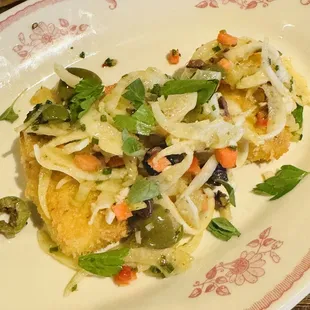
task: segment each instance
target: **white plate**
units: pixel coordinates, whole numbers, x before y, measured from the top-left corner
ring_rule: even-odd
[[[267,166],[250,165],[236,171],[237,195],[238,207],[233,210],[234,223],[242,233],[240,239],[234,238],[229,243],[220,242],[207,233],[197,252],[193,267],[186,273],[173,278],[158,280],[141,276],[128,287],[118,288],[108,279],[88,278],[81,283],[77,292],[66,298],[62,297],[63,289],[73,272],[40,251],[36,239],[36,229],[32,222],[14,239],[8,240],[0,236],[1,309],[76,309],[206,309],[289,309],[310,291],[310,253],[309,249],[310,221],[310,210],[307,196],[310,184],[309,177],[290,193],[274,203],[249,192],[261,179],[261,172],[289,163],[310,171],[308,156],[310,144],[309,112],[307,108],[303,141],[291,147],[290,151],[278,161]],[[155,66],[168,73],[172,73],[176,68],[168,65],[164,55],[172,48],[179,48],[182,54],[180,66],[185,64],[196,47],[214,38],[219,29],[225,29],[238,36],[243,35],[261,39],[268,35],[273,45],[287,55],[291,56],[296,69],[310,80],[310,39],[308,31],[310,8],[310,0],[209,0],[196,3],[200,0],[143,0],[94,0],[90,1],[74,0],[42,0],[26,2],[0,16],[0,85],[1,111],[8,107],[19,92],[29,87],[27,94],[15,106],[22,112],[18,122],[22,121],[29,106],[28,100],[41,84],[52,86],[56,81],[53,71],[53,63],[74,64],[91,69],[101,76],[105,84],[111,84],[129,71]],[[25,184],[21,171],[18,144],[14,126],[0,121],[1,142],[0,146],[1,164],[0,196],[21,194]],[[101,64],[108,57],[118,58],[119,64],[113,68],[101,68]],[[38,22],[40,26],[32,31],[31,24]],[[86,53],[86,59],[78,58],[81,51]]]

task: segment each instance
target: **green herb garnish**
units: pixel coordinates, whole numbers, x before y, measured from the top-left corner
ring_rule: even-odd
[[[92,137],[92,141],[91,141],[93,145],[98,145],[99,143],[99,139],[96,137]]]
[[[234,188],[227,182],[224,182],[226,181],[220,179],[216,179],[216,182],[221,183],[223,185],[227,192],[229,196],[229,200],[231,204],[235,207],[236,207],[235,196]]]
[[[172,273],[174,270],[175,269],[173,265],[167,261],[167,259],[165,255],[161,255],[159,262],[160,267],[165,271],[168,273]]]
[[[281,197],[295,188],[298,184],[304,177],[308,175],[308,172],[302,170],[291,165],[284,165],[277,171],[276,175],[266,180],[262,183],[256,185],[256,186],[253,190],[254,193],[261,195],[265,195],[272,196],[269,200],[275,200]]]
[[[302,106],[298,104],[295,104],[298,106],[295,108],[296,109],[292,111],[292,115],[294,116],[296,122],[299,126],[299,128],[302,128],[303,124],[303,106]]]
[[[100,120],[102,122],[106,122],[107,120],[107,116],[105,115],[101,115]]]
[[[199,105],[203,104],[209,101],[212,96],[215,92],[219,84],[218,80],[172,80],[165,83],[161,89],[161,95],[168,96],[174,94],[182,94],[187,93],[198,92],[198,96],[197,103]]]
[[[7,121],[11,123],[18,119],[19,115],[14,111],[14,106],[17,101],[24,93],[27,89],[25,89],[19,94],[13,102],[0,116],[0,121]]]
[[[110,175],[112,172],[112,168],[111,167],[107,167],[103,169],[102,172],[103,175]]]
[[[216,53],[220,51],[221,51],[221,47],[220,46],[216,46],[211,49]]]
[[[129,254],[129,248],[123,248],[116,250],[111,250],[103,253],[95,254],[90,254],[79,257],[78,262],[78,266],[89,272],[100,276],[109,277],[114,275],[120,272],[124,263],[124,258]]]
[[[155,119],[151,110],[150,107],[145,104],[144,104],[139,107],[139,108],[134,114],[130,116],[128,115],[117,115],[114,119],[114,124],[119,130],[123,130],[125,129],[129,131],[127,132],[139,134],[147,136],[152,132],[156,123]]]
[[[129,134],[128,130],[124,129],[122,133],[122,138],[123,142],[122,149],[126,155],[131,156],[138,156],[143,154],[143,147],[141,143],[139,142],[137,138]]]
[[[238,238],[241,234],[227,219],[222,217],[220,217],[212,219],[207,228],[207,229],[212,235],[221,240],[226,241],[230,240],[232,236],[238,236]]]
[[[151,199],[158,196],[160,193],[159,183],[146,179],[138,179],[131,187],[127,198],[129,203],[132,204],[140,202]]]
[[[294,81],[293,76],[290,80],[290,86],[289,91],[292,92],[293,91],[293,87]]]
[[[140,78],[138,78],[126,87],[127,92],[125,92],[122,96],[126,99],[132,102],[132,103],[136,110],[137,109],[144,103],[145,97],[145,89],[143,84]]]
[[[55,247],[50,247],[49,250],[50,253],[58,252],[59,251],[59,247],[57,246],[53,246]]]
[[[72,98],[69,104],[69,107],[71,115],[71,120],[74,122],[79,119],[84,115],[85,115],[95,101],[101,96],[103,89],[103,85],[99,82],[93,79],[82,79],[79,83],[75,88],[75,94]]]

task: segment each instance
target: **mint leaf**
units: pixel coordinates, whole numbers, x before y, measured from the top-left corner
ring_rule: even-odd
[[[134,114],[130,116],[128,115],[118,115],[114,117],[114,125],[120,130],[128,130],[128,132],[148,136],[153,130],[156,123],[156,122],[151,109],[145,104],[144,104],[139,107],[139,108]]]
[[[229,196],[229,200],[231,204],[235,207],[236,207],[235,194],[234,189],[229,183],[225,181],[220,179],[216,179],[216,183],[217,182],[223,185],[227,192]]]
[[[95,101],[101,96],[103,89],[102,83],[96,80],[92,79],[82,79],[76,86],[74,90],[75,94],[74,95],[69,103],[69,107],[71,115],[71,120],[74,122],[79,119],[84,115],[85,115]]]
[[[219,83],[219,81],[217,80],[171,80],[167,82],[166,82],[161,89],[161,94],[165,96],[166,96],[174,94],[182,94],[187,93],[198,92],[204,90],[204,92],[199,96],[201,97],[200,102],[204,103],[202,98],[206,98],[211,97],[216,90]]]
[[[127,92],[122,95],[124,98],[132,102],[132,103],[136,110],[137,109],[144,103],[145,97],[145,89],[143,84],[140,78],[138,78],[126,87]]]
[[[144,201],[150,199],[151,199],[160,195],[160,191],[158,183],[147,179],[138,179],[131,187],[127,198],[129,203],[132,204]]]
[[[91,273],[101,276],[108,277],[112,276],[116,274],[121,270],[124,263],[124,258],[129,254],[129,248],[123,248],[116,250],[111,250],[103,253],[95,254],[90,254],[79,257],[78,262],[79,267]]]
[[[271,200],[275,200],[281,197],[290,191],[297,186],[300,181],[309,173],[291,165],[283,165],[277,172],[275,176],[270,178],[266,180],[262,183],[256,185],[256,186],[253,190],[254,193],[261,195],[265,195],[274,196],[269,199]]]
[[[294,116],[296,122],[299,126],[299,128],[302,128],[303,122],[303,106],[296,104],[297,105],[296,109],[292,111],[292,115]]]
[[[207,228],[207,230],[217,238],[221,240],[226,241],[230,240],[232,236],[238,236],[238,238],[241,234],[227,219],[222,217],[220,217],[212,219]]]
[[[11,123],[12,123],[19,118],[18,114],[16,114],[14,110],[14,106],[15,102],[13,102],[12,105],[7,108],[0,116],[0,121],[7,121]]]
[[[129,156],[138,156],[142,154],[143,154],[142,145],[137,139],[136,137],[131,136],[127,130],[125,130],[127,129],[123,130],[122,135],[123,144],[122,148],[125,154]]]

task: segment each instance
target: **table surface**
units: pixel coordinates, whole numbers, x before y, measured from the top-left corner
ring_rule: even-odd
[[[14,6],[27,0],[0,0],[0,13],[1,13]],[[306,298],[299,303],[293,310],[310,310],[310,293]],[[1,21],[1,17],[0,19]]]

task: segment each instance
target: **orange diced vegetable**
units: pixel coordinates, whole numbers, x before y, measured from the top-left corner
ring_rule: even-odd
[[[121,271],[116,275],[114,277],[114,281],[117,285],[121,286],[123,285],[127,285],[133,280],[137,279],[136,272],[135,270],[128,266],[123,266]]]
[[[116,83],[108,86],[105,86],[104,91],[106,95],[110,94],[114,88],[115,88],[117,84]]]
[[[256,116],[257,117],[256,126],[261,127],[267,127],[268,121],[267,114],[265,112],[261,111],[259,111]]]
[[[202,204],[201,208],[203,212],[206,212],[208,209],[208,198],[206,195],[205,197]]]
[[[94,155],[88,154],[77,154],[76,156],[75,154],[73,161],[76,166],[84,171],[91,172],[93,172],[98,170],[102,168],[102,164],[100,160],[96,157]]]
[[[181,54],[180,54],[178,49],[172,49],[169,53],[167,57],[168,62],[171,64],[178,64],[180,59]]]
[[[217,161],[225,168],[232,168],[236,167],[237,155],[237,150],[234,149],[230,147],[225,147],[227,148],[217,149],[215,151],[215,156]]]
[[[223,68],[228,71],[232,68],[232,63],[228,60],[226,58],[222,58],[217,64]]]
[[[161,172],[166,168],[171,165],[170,161],[165,157],[160,158],[158,161],[155,161],[154,159],[157,154],[156,152],[155,154],[150,157],[147,162],[150,167],[154,170],[158,172]]]
[[[123,221],[127,219],[133,215],[129,208],[129,207],[126,202],[122,202],[117,204],[113,206],[112,205],[112,209],[115,214],[118,221]]]
[[[229,34],[224,30],[223,30],[219,32],[217,39],[218,42],[224,45],[229,46],[233,46],[237,45],[238,41],[238,38],[233,36]]]
[[[191,165],[188,170],[189,173],[196,175],[200,172],[201,169],[199,165],[199,161],[197,157],[193,157],[193,159]]]
[[[123,158],[116,156],[112,156],[114,157],[111,157],[107,164],[107,166],[112,167],[110,168],[115,168],[124,166],[124,162]]]

